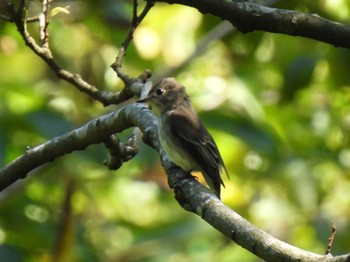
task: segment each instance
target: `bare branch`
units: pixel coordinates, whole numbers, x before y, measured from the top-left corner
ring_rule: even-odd
[[[198,182],[193,176],[172,164],[160,145],[158,138],[157,127],[158,121],[148,109],[143,104],[132,104],[112,113],[100,117],[91,121],[80,128],[64,135],[53,139],[44,144],[29,150],[0,171],[0,189],[4,189],[25,174],[39,166],[71,152],[84,149],[91,144],[103,142],[110,135],[135,125],[139,127],[144,136],[144,141],[160,152],[162,163],[166,171],[170,187],[174,189],[178,201],[185,209],[195,213],[219,231],[243,247],[266,261],[331,262],[344,262],[350,260],[350,256],[346,255],[333,257],[329,255],[318,255],[292,246],[277,239],[257,228],[222,203],[209,189]]]
[[[156,82],[161,79],[168,76],[174,76],[178,72],[185,68],[189,63],[197,57],[200,56],[213,41],[220,39],[232,32],[236,31],[235,30],[227,21],[223,21],[206,34],[205,33],[204,37],[199,40],[193,53],[188,56],[181,64],[175,67],[167,68],[166,68],[155,76],[154,78],[154,82]]]
[[[1,20],[9,22],[13,22],[13,21],[10,17],[0,14],[0,20]]]
[[[167,159],[166,155],[161,150],[162,162],[166,171],[170,187],[174,189],[178,201],[184,209],[195,213],[219,231],[244,248],[266,261],[301,262],[345,262],[350,261],[350,254],[340,256],[320,255],[303,250],[288,244],[277,239],[251,224],[237,213],[226,206],[207,188],[202,185],[193,177],[189,176],[189,174],[182,170],[173,166]]]
[[[39,25],[40,39],[42,43],[42,47],[45,48],[49,48],[48,37],[49,37],[48,32],[48,28],[49,22],[48,18],[49,8],[49,0],[43,0],[42,3],[42,11],[40,15],[39,16]]]
[[[276,239],[252,225],[246,220],[227,207],[205,187],[189,174],[178,168],[173,166],[159,144],[157,132],[157,121],[151,113],[141,104],[131,104],[114,112],[95,119],[80,128],[31,149],[0,170],[0,190],[4,189],[19,179],[24,177],[35,168],[71,152],[84,149],[89,145],[104,142],[111,135],[133,126],[138,126],[143,134],[143,140],[160,152],[162,163],[166,171],[170,187],[174,188],[177,200],[185,209],[195,213],[200,216],[215,228],[240,245],[263,259],[267,261],[350,261],[350,255],[333,257],[329,254],[322,256],[296,248]],[[228,20],[243,32],[258,30],[304,36],[341,46],[349,48],[349,28],[317,16],[291,11],[268,8],[243,1],[207,0],[182,0],[170,1],[166,2],[187,4],[196,7],[203,12],[209,12]],[[121,95],[106,94],[87,83],[79,76],[64,70],[56,63],[49,49],[45,47],[45,36],[42,40],[44,45],[40,47],[26,30],[25,1],[22,0],[17,11],[12,8],[10,18],[15,23],[25,42],[38,56],[42,58],[55,73],[60,77],[96,99],[107,104],[111,101],[119,101]],[[132,39],[134,30],[151,8],[151,2],[147,2],[146,6],[140,16],[137,16],[137,1],[134,0],[134,13],[132,25],[114,64],[117,73],[131,90],[140,83],[144,83],[150,75],[147,71],[137,79],[132,79],[121,70],[122,61],[129,43]],[[129,144],[136,149],[140,136],[136,135],[130,139]],[[335,30],[335,32],[331,37],[326,34],[330,31]],[[344,32],[344,38],[340,41],[339,36]],[[332,36],[337,36],[333,42]],[[309,33],[314,29],[316,33]],[[322,31],[322,35],[318,35]]]
[[[26,23],[31,23],[40,21],[39,20],[39,16],[34,16],[36,17],[31,17],[26,19]],[[9,22],[14,22],[14,20],[10,17],[0,14],[0,20],[1,20]]]
[[[29,172],[39,166],[52,161],[59,157],[72,152],[82,150],[90,145],[104,142],[111,135],[117,132],[120,132],[132,126],[138,125],[144,135],[144,139],[153,145],[157,145],[154,137],[155,131],[146,126],[154,120],[153,115],[149,112],[147,113],[142,110],[146,107],[140,104],[133,104],[122,108],[120,110],[104,115],[89,122],[85,125],[62,136],[54,138],[43,144],[33,148],[29,148],[25,153],[0,170],[0,191],[1,191],[19,179],[26,177]],[[150,133],[151,129],[154,131]]]
[[[52,254],[52,262],[56,262],[65,261],[68,259],[71,249],[71,245],[67,244],[69,237],[75,233],[71,232],[74,230],[74,214],[72,204],[73,203],[72,198],[76,190],[76,186],[77,186],[76,182],[72,177],[68,177],[66,182],[65,195],[62,204],[58,227],[57,228],[57,234],[54,247]]]
[[[128,138],[128,144],[123,144],[120,140],[116,135],[112,135],[104,141],[104,143],[109,152],[108,158],[103,163],[111,170],[116,170],[120,168],[124,162],[131,160],[138,152],[138,146],[142,139],[142,132],[138,128],[134,128],[132,135]]]
[[[73,85],[80,91],[90,96],[104,105],[117,104],[121,101],[125,101],[123,93],[117,94],[119,93],[101,91],[94,86],[85,81],[79,74],[72,73],[60,67],[54,58],[48,45],[47,18],[47,8],[46,4],[41,16],[33,17],[31,21],[44,21],[40,29],[41,35],[42,47],[38,44],[28,31],[26,26],[25,9],[24,1],[22,1],[20,6],[16,12],[13,5],[9,4],[7,7],[8,12],[12,21],[16,24],[17,29],[21,35],[26,45],[38,56],[42,59],[57,76],[59,78]]]
[[[330,235],[328,244],[327,249],[325,255],[329,255],[331,254],[331,250],[335,237],[336,232],[336,228],[335,223],[332,223],[332,228],[331,235]]]
[[[42,4],[42,11],[39,16],[27,19],[25,16],[26,12],[24,0],[22,0],[17,10],[16,11],[13,4],[9,3],[7,7],[7,10],[10,15],[9,17],[5,16],[0,17],[7,21],[15,23],[18,30],[27,46],[46,63],[57,76],[58,78],[62,79],[76,87],[80,91],[90,96],[104,105],[118,104],[129,99],[136,94],[132,91],[131,87],[135,81],[143,83],[152,76],[149,70],[147,70],[137,79],[131,78],[122,71],[122,62],[127,48],[132,40],[135,29],[144,18],[153,5],[153,2],[147,1],[145,7],[139,16],[137,14],[137,0],[134,1],[134,14],[132,24],[128,33],[121,47],[114,67],[118,75],[125,82],[125,88],[120,93],[101,91],[97,88],[84,80],[79,74],[72,73],[60,67],[55,60],[49,47],[48,30],[48,26],[49,0],[44,0]],[[27,22],[39,22],[39,26],[40,38],[42,45],[40,46],[28,31],[26,25]]]
[[[23,15],[26,11],[25,8],[26,8],[25,4],[26,0],[20,0],[20,4],[19,4],[17,12],[19,16],[23,17]],[[11,4],[13,3],[9,3],[9,5]]]
[[[122,63],[124,58],[126,54],[126,51],[129,45],[133,38],[133,35],[137,27],[142,21],[148,13],[153,6],[155,2],[148,0],[146,2],[146,4],[143,10],[139,16],[137,14],[137,9],[138,5],[137,0],[133,0],[133,16],[131,24],[129,28],[129,30],[119,50],[119,52],[114,63],[111,66],[116,73],[117,73],[118,77],[122,79],[125,84],[126,88],[127,87],[131,85],[131,80],[129,76],[123,71],[122,67]]]
[[[350,26],[346,25],[323,18],[315,14],[309,14],[290,10],[278,9],[260,5],[250,1],[211,0],[155,0],[158,2],[166,2],[172,4],[176,3],[193,7],[197,9],[204,14],[208,13],[229,21],[240,31],[244,33],[255,31],[262,31],[285,34],[295,36],[300,36],[317,40],[323,42],[331,44],[338,47],[350,48]]]

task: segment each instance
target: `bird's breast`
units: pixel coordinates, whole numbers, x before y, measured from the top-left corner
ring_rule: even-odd
[[[160,142],[164,150],[167,154],[172,162],[186,171],[191,171],[196,169],[193,164],[191,160],[191,157],[181,145],[181,141],[177,138],[173,136],[172,132],[166,122],[161,120],[158,127]]]

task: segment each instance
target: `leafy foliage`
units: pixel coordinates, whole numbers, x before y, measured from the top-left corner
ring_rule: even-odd
[[[195,106],[217,142],[231,176],[222,192],[223,201],[256,225],[284,241],[317,253],[325,253],[332,222],[336,223],[338,231],[333,249],[334,255],[348,252],[349,235],[350,175],[349,133],[350,129],[350,79],[347,72],[350,51],[307,39],[257,32],[243,35],[234,31],[222,38],[213,39],[204,51],[182,67],[182,62],[195,50],[197,43],[222,21],[214,17],[203,15],[188,7],[157,4],[135,32],[133,45],[128,50],[124,68],[129,75],[138,75],[146,68],[152,69],[156,78],[174,67],[180,66],[174,76],[186,86]],[[79,261],[257,261],[254,256],[237,246],[233,246],[221,235],[197,218],[179,208],[169,189],[156,152],[143,146],[138,156],[116,172],[109,171],[101,164],[106,150],[101,146],[92,146],[85,151],[71,154],[32,172],[29,177],[0,193],[0,256],[8,261]],[[115,109],[111,106],[106,109],[69,85],[57,80],[48,68],[24,44],[11,23],[0,22],[0,162],[2,166],[24,153],[26,149],[80,126],[92,118]],[[60,64],[73,72],[77,72],[100,89],[118,91],[123,85],[109,66],[117,56],[117,46],[125,36],[131,11],[130,3],[122,1],[72,1],[68,12],[58,12],[53,16],[49,27],[51,47]],[[330,8],[329,1],[277,1],[279,7],[317,13],[334,20],[349,22],[344,10],[349,10],[350,4],[346,1],[337,1],[339,8]],[[29,1],[30,9],[35,15],[36,1]],[[38,27],[32,23],[29,30],[36,32]],[[63,8],[67,6],[64,1],[55,3]]]

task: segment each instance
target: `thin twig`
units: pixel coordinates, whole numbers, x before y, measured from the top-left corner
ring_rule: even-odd
[[[131,80],[132,80],[122,69],[122,65],[123,59],[126,55],[126,51],[129,45],[133,38],[133,35],[137,27],[142,21],[150,10],[154,5],[154,2],[149,0],[146,1],[146,4],[143,10],[139,16],[137,14],[137,10],[138,4],[137,0],[133,0],[133,16],[129,30],[123,42],[122,43],[115,61],[111,66],[113,70],[117,73],[118,77],[124,82],[126,86],[130,86],[131,84]]]
[[[48,18],[49,8],[49,0],[43,0],[42,5],[42,11],[40,15],[39,16],[39,23],[40,39],[42,43],[42,47],[45,48],[49,48],[48,39],[49,36],[47,28],[48,29],[49,22]]]
[[[336,232],[336,228],[335,223],[332,223],[332,228],[331,235],[330,235],[328,244],[327,249],[325,255],[329,255],[331,254],[331,250],[335,237]]]
[[[39,16],[33,16],[35,17],[30,17],[26,19],[26,23],[40,22],[39,21]]]
[[[55,60],[49,47],[48,38],[48,28],[49,0],[44,0],[42,4],[42,11],[40,15],[32,18],[26,18],[26,0],[21,0],[19,5],[16,11],[13,4],[9,3],[6,7],[10,17],[4,16],[0,17],[15,24],[25,43],[30,49],[44,61],[57,76],[59,78],[73,85],[82,92],[87,94],[96,100],[100,102],[105,106],[113,104],[118,104],[131,98],[134,94],[131,89],[131,87],[135,81],[143,83],[152,75],[147,69],[142,75],[147,77],[131,78],[121,70],[123,57],[125,56],[126,50],[132,40],[135,29],[144,18],[153,5],[153,2],[147,1],[145,7],[139,16],[137,16],[137,0],[134,0],[134,7],[132,24],[126,37],[123,43],[115,63],[114,62],[117,74],[124,82],[126,87],[120,93],[101,91],[94,86],[84,80],[79,74],[75,74],[63,69]],[[40,39],[41,44],[40,46],[27,30],[27,22],[36,22],[39,22]]]
[[[104,143],[107,148],[109,152],[108,158],[103,163],[111,170],[116,170],[120,168],[124,162],[130,161],[133,157],[137,155],[139,145],[142,140],[142,134],[136,126],[128,140],[127,144],[122,143],[116,135],[112,135],[107,138]]]
[[[41,41],[43,46],[40,46],[27,30],[26,22],[29,21],[33,22],[36,21],[40,21],[40,16],[35,17],[26,19],[25,16],[26,13],[25,2],[26,1],[22,0],[17,10],[15,10],[14,5],[10,3],[7,7],[7,10],[10,16],[10,20],[15,24],[25,43],[30,49],[44,61],[57,76],[59,78],[71,84],[76,87],[80,91],[90,96],[104,105],[118,104],[121,99],[120,95],[116,93],[101,91],[94,86],[85,81],[79,74],[75,74],[63,69],[56,61],[53,56],[51,51],[48,45],[48,37],[47,26],[42,27],[41,31],[42,31]],[[47,7],[46,4],[42,13],[43,14],[47,13]],[[46,20],[47,18],[43,19]]]
[[[15,21],[12,18],[5,15],[0,14],[0,20],[3,20],[4,21],[13,23]],[[30,17],[26,19],[26,23],[31,23],[40,21],[39,20],[39,16],[33,16],[35,17]]]
[[[76,190],[76,181],[72,178],[68,176],[66,183],[65,194],[61,209],[62,210],[59,219],[59,223],[54,247],[51,261],[54,262],[66,261],[68,258],[73,246],[74,234],[73,232],[74,228],[74,213],[72,203],[72,199]]]
[[[25,0],[21,0],[19,5],[18,7],[17,14],[21,16],[22,17],[23,17],[23,13],[26,11],[25,4]]]
[[[0,14],[0,20],[6,21],[9,22],[13,22],[13,18],[12,20],[10,17]]]
[[[126,147],[120,140],[116,135],[111,135],[105,140],[104,144],[109,151],[109,153],[108,157],[104,162],[105,165],[111,170],[115,170],[119,169],[122,165],[126,156],[127,152]]]
[[[4,21],[13,23],[15,21],[12,18],[5,15],[0,14],[0,20],[3,20]],[[33,16],[35,17],[30,17],[26,19],[26,23],[31,23],[40,21],[39,20],[39,16]]]

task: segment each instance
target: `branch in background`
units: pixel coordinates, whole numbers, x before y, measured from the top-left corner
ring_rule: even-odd
[[[26,23],[28,20],[25,16],[26,12],[24,2],[23,0],[16,11],[13,4],[9,3],[7,6],[7,10],[9,14],[10,21],[15,24],[26,45],[38,56],[42,59],[57,76],[59,78],[73,85],[80,91],[88,95],[94,99],[100,102],[105,106],[119,103],[123,97],[123,95],[118,93],[101,91],[94,86],[85,81],[79,74],[72,73],[60,67],[54,58],[48,44],[49,39],[47,30],[48,22],[48,5],[43,2],[41,14],[36,18],[32,18],[32,21],[39,21],[40,35],[42,46],[40,46],[27,30]]]
[[[51,262],[60,262],[69,261],[70,255],[73,248],[75,239],[74,232],[74,216],[73,211],[72,200],[76,187],[76,181],[71,178],[72,177],[67,177],[65,191],[65,195],[62,204],[61,211],[55,244],[53,250],[52,258]]]
[[[129,76],[123,71],[122,67],[122,63],[124,58],[126,54],[126,51],[129,45],[133,38],[133,35],[137,27],[142,21],[148,13],[153,6],[155,2],[148,0],[146,2],[146,4],[143,10],[139,16],[137,15],[138,0],[133,0],[133,17],[127,34],[119,50],[119,52],[114,63],[111,65],[112,69],[116,72],[119,78],[122,79],[126,86],[130,86],[130,82],[131,80]]]
[[[43,0],[41,12],[38,16],[39,28],[41,45],[38,44],[28,31],[26,25],[27,20],[25,16],[26,12],[25,1],[21,0],[17,11],[10,2],[7,7],[8,12],[12,21],[16,24],[17,28],[26,44],[29,47],[41,58],[45,61],[50,68],[55,72],[58,77],[74,85],[81,91],[91,96],[105,105],[113,104],[117,104],[128,99],[138,93],[140,93],[140,85],[143,86],[151,76],[151,72],[147,70],[137,78],[131,78],[122,72],[121,68],[123,59],[125,52],[133,37],[133,34],[136,28],[146,15],[152,6],[151,2],[147,2],[146,6],[140,16],[137,15],[137,0],[134,1],[134,11],[132,24],[128,34],[122,45],[122,52],[119,52],[118,59],[118,75],[125,83],[125,88],[118,94],[110,92],[102,92],[90,84],[83,80],[81,76],[77,74],[73,74],[61,68],[55,60],[49,47],[49,36],[48,29],[49,21],[48,17],[49,13],[49,0]],[[137,154],[137,142],[141,140],[140,132],[134,131],[132,137],[129,141],[132,145],[123,145],[115,136],[105,139],[107,147],[111,153],[106,163],[111,169],[116,169],[120,167],[122,163],[131,159]],[[42,160],[38,159],[32,163],[27,163],[29,167],[36,162],[41,163],[51,161],[62,154],[72,152],[75,148],[66,145],[67,150],[57,151],[57,154],[43,154]],[[21,177],[25,177],[28,171],[24,170],[12,176],[3,176],[0,180],[1,185],[1,179],[6,181],[4,186],[8,186],[7,182],[11,183]],[[31,156],[32,150],[28,150],[27,155]],[[42,149],[50,148],[50,146]],[[0,188],[3,188],[0,184]]]
[[[116,72],[118,77],[123,81],[125,86],[120,93],[120,101],[125,101],[134,96],[134,94],[131,89],[132,84],[135,79],[131,78],[126,74],[122,68],[122,64],[128,47],[133,38],[133,35],[137,27],[142,21],[148,13],[154,4],[152,0],[147,0],[144,8],[140,15],[137,14],[138,2],[137,0],[133,0],[133,15],[131,23],[127,34],[124,40],[119,49],[118,54],[114,62],[110,67]],[[139,78],[143,78],[145,83],[151,76],[150,70],[146,70]]]
[[[328,245],[326,250],[325,255],[331,255],[331,251],[334,240],[335,239],[336,229],[335,223],[332,223],[332,227],[331,236],[330,234]]]
[[[215,41],[223,38],[229,34],[237,31],[232,25],[232,24],[227,21],[223,21],[214,27],[199,40],[193,53],[188,56],[181,64],[175,67],[166,68],[161,72],[157,74],[154,78],[154,82],[158,82],[160,80],[165,77],[176,75],[180,71],[184,69],[187,65],[197,57],[204,53],[210,44]],[[270,6],[274,4],[280,0],[272,0],[270,1],[265,1],[265,5]]]
[[[192,61],[203,53],[211,43],[215,41],[224,37],[235,30],[232,26],[231,24],[226,21],[223,21],[217,25],[202,38],[199,41],[193,53],[186,58],[181,64],[175,67],[167,68],[166,68],[161,72],[154,77],[154,82],[157,82],[163,78],[166,77],[175,75],[184,68]]]
[[[13,21],[10,17],[0,14],[0,20],[1,20],[9,22],[13,22]]]
[[[25,19],[26,23],[40,22],[39,21],[39,16],[35,16],[35,17],[26,18],[26,21]],[[0,14],[0,20],[7,21],[5,22],[10,22],[14,23],[14,20],[10,17]]]
[[[194,7],[204,14],[209,13],[228,21],[241,32],[246,33],[254,31],[262,31],[285,34],[295,36],[300,36],[324,42],[339,47],[350,48],[350,26],[346,25],[323,18],[315,14],[309,14],[296,11],[273,8],[256,4],[250,1],[209,0],[154,0],[158,2],[166,2],[172,4],[179,4]]]
[[[49,9],[49,0],[43,0],[42,3],[42,11],[39,16],[39,27],[40,39],[42,43],[42,48],[47,49],[49,48],[49,44],[48,42],[49,38],[48,29],[49,21],[48,17]]]

